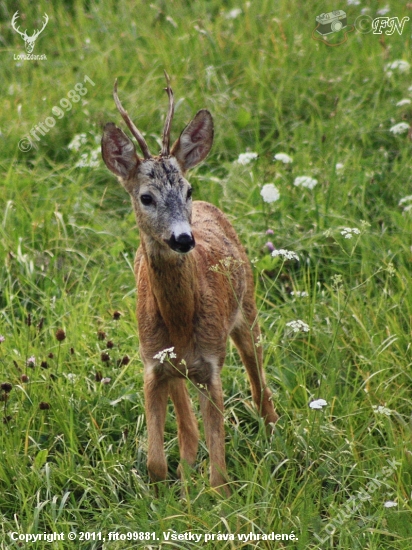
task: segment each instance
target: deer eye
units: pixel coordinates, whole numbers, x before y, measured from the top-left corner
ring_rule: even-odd
[[[141,203],[146,206],[153,204],[153,198],[151,195],[147,194],[144,194],[140,196]]]
[[[187,200],[189,200],[192,196],[192,192],[193,192],[192,188],[189,188],[187,192]]]

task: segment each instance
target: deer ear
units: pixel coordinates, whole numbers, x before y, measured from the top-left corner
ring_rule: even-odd
[[[213,118],[208,110],[203,109],[198,112],[193,119],[182,132],[180,136],[171,149],[171,155],[174,155],[183,171],[192,168],[202,161],[206,157],[210,150],[213,142]]]
[[[123,181],[127,180],[136,168],[140,161],[136,153],[135,147],[132,141],[126,136],[124,132],[113,123],[107,123],[105,126],[101,144],[102,156],[107,167],[117,176]]]

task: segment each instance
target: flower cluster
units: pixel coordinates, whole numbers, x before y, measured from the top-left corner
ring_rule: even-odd
[[[263,186],[260,193],[262,197],[265,202],[270,203],[277,201],[280,197],[280,195],[279,191],[272,182],[271,183],[263,185]]]
[[[396,60],[386,65],[385,70],[387,75],[390,76],[392,75],[392,71],[397,71],[401,73],[404,73],[409,72],[410,66],[410,65],[407,61],[401,60]]]
[[[335,168],[336,174],[341,175],[344,171],[344,164],[342,163],[336,163]]]
[[[283,162],[284,164],[288,164],[293,162],[293,160],[290,156],[285,153],[278,153],[274,155],[274,159]]]
[[[302,298],[307,297],[309,296],[308,292],[304,291],[300,291],[296,290],[298,291],[292,291],[289,293],[293,296],[297,296],[295,297]]]
[[[410,65],[407,61],[401,60],[396,60],[386,65],[385,70],[387,76],[391,78],[393,71],[397,71],[400,73],[405,73],[409,72]],[[399,122],[391,127],[389,130],[393,135],[399,135],[407,133],[410,129],[410,125],[406,122]],[[401,107],[412,104],[410,98],[404,98],[399,101],[396,104],[397,107]],[[407,89],[411,92],[411,87]]]
[[[402,134],[408,131],[410,127],[406,122],[401,122],[395,125],[390,128],[390,132],[391,132],[396,135]]]
[[[99,147],[95,149],[94,149],[88,153],[85,153],[81,154],[80,159],[75,165],[77,167],[84,168],[82,167],[87,167],[94,168],[99,166],[99,161],[101,152],[101,148]]]
[[[391,416],[392,411],[388,408],[380,405],[378,406],[376,405],[372,406],[372,407],[375,413],[387,416]]]
[[[341,230],[341,234],[347,239],[351,239],[355,233],[357,236],[361,231],[357,228],[352,228],[346,227]]]
[[[289,327],[292,328],[293,332],[297,333],[300,332],[309,332],[310,328],[309,327],[306,323],[301,320],[294,320],[296,321],[291,321],[285,324]]]
[[[317,185],[318,181],[315,179],[308,176],[298,176],[300,177],[296,177],[294,181],[294,185],[299,187],[303,187],[307,188],[311,190]]]
[[[272,251],[271,255],[274,257],[280,256],[284,258],[286,260],[290,260],[294,259],[298,261],[299,261],[299,257],[295,252],[286,250],[287,249],[277,249]]]
[[[158,359],[161,364],[163,364],[166,359],[169,360],[177,357],[175,353],[174,352],[174,347],[170,347],[172,348],[167,348],[161,351],[160,351],[153,356],[154,359]]]
[[[320,410],[324,407],[328,405],[327,404],[326,400],[322,399],[318,399],[313,401],[309,404],[309,406],[311,409]]]
[[[83,145],[87,144],[88,139],[86,133],[81,133],[75,135],[72,140],[68,145],[68,149],[77,152],[80,150]]]
[[[404,98],[396,103],[396,106],[399,107],[403,106],[408,105],[411,103],[411,99],[407,98]]]
[[[258,154],[254,152],[248,152],[240,154],[236,162],[239,164],[244,165],[248,164],[253,160],[254,160],[258,158]]]
[[[403,207],[403,211],[406,212],[407,212],[412,209],[412,195],[408,195],[401,199],[400,200],[398,204]]]

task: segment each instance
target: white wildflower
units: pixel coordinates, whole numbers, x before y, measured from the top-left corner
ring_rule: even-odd
[[[408,72],[410,68],[410,64],[406,61],[402,60],[396,60],[386,65],[385,70],[390,72],[394,70],[396,70],[402,73]]]
[[[225,18],[228,19],[234,19],[238,17],[238,16],[242,14],[242,9],[240,8],[234,8],[225,14]]]
[[[397,503],[394,501],[387,501],[384,503],[384,507],[387,508],[391,508],[397,506]]]
[[[286,250],[287,249],[275,249],[277,250],[273,250],[271,254],[273,258],[274,257],[280,256],[282,257],[286,260],[290,260],[294,259],[298,261],[299,261],[299,257],[295,252]]]
[[[244,153],[241,153],[238,158],[235,162],[239,164],[244,165],[248,164],[253,160],[254,160],[258,158],[258,154],[254,152],[248,152]]]
[[[310,328],[309,327],[306,323],[301,320],[297,320],[295,321],[291,321],[287,323],[286,322],[286,326],[291,327],[294,332],[309,332]]]
[[[410,211],[412,208],[412,195],[408,195],[400,200],[398,204],[403,207],[403,211],[406,212]]]
[[[70,143],[69,142],[68,149],[78,152],[80,150],[81,146],[86,144],[87,142],[87,137],[86,133],[81,133],[75,135]]]
[[[101,384],[106,385],[110,384],[111,380],[111,378],[110,377],[106,377],[101,379]]]
[[[309,189],[312,189],[317,185],[318,181],[317,180],[307,176],[300,176],[295,178],[294,183],[295,186],[300,186],[305,187]]]
[[[318,399],[313,401],[308,406],[312,409],[320,410],[324,407],[328,405],[327,404],[326,400],[322,399]]]
[[[27,366],[32,368],[35,367],[36,361],[35,356],[31,356],[27,359],[27,363],[26,361]]]
[[[354,234],[359,234],[362,232],[357,228],[352,228],[346,227],[342,229],[341,233],[346,239],[350,239],[352,238]]]
[[[65,374],[66,378],[72,382],[74,382],[76,380],[77,376],[75,373],[69,373]]]
[[[412,202],[412,195],[409,195],[401,199],[400,200],[398,204],[401,205],[405,204],[406,203]]]
[[[411,99],[407,98],[405,98],[396,103],[396,106],[401,107],[399,106],[409,105],[411,103]]]
[[[277,160],[278,160],[286,164],[294,162],[293,161],[293,160],[290,156],[285,153],[278,153],[274,155],[274,159]]]
[[[358,6],[360,4],[360,0],[347,0],[347,5],[351,5]]]
[[[260,192],[260,193],[262,197],[265,202],[270,203],[277,201],[280,197],[280,195],[279,191],[273,183],[269,183],[264,185],[263,186]]]
[[[374,405],[372,407],[375,413],[387,416],[391,416],[392,411],[388,408],[383,406],[378,406]]]
[[[160,351],[153,356],[154,359],[159,359],[159,362],[162,363],[166,360],[164,359],[169,359],[169,360],[177,357],[175,353],[174,352],[174,347],[170,347],[172,348],[167,348],[161,351]]]
[[[77,167],[84,168],[82,167],[87,167],[94,168],[99,166],[99,161],[101,149],[100,147],[99,147],[94,150],[93,150],[89,153],[83,153],[80,158],[80,160],[74,165]]]
[[[300,298],[308,297],[310,295],[305,291],[291,291],[290,295]]]
[[[389,5],[386,5],[386,6],[382,8],[377,11],[377,15],[382,16],[386,15],[390,10],[390,9]]]
[[[344,169],[344,164],[342,163],[336,163],[335,168],[337,174],[340,175],[343,173]]]

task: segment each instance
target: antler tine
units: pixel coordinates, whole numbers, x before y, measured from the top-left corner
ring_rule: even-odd
[[[174,113],[174,101],[173,92],[170,86],[170,78],[166,71],[164,71],[165,76],[167,84],[165,91],[167,92],[169,100],[169,105],[168,112],[165,123],[164,127],[162,145],[161,156],[169,156],[170,152],[170,137],[171,125]]]
[[[25,32],[21,32],[19,29],[21,28],[15,26],[17,20],[19,17],[18,12],[17,10],[13,16],[11,24],[13,29],[24,38],[27,37],[27,28]]]
[[[140,146],[142,152],[145,159],[153,158],[149,151],[147,144],[143,136],[131,120],[127,112],[123,107],[119,99],[117,92],[117,78],[114,84],[113,95],[116,106],[125,122]]]

